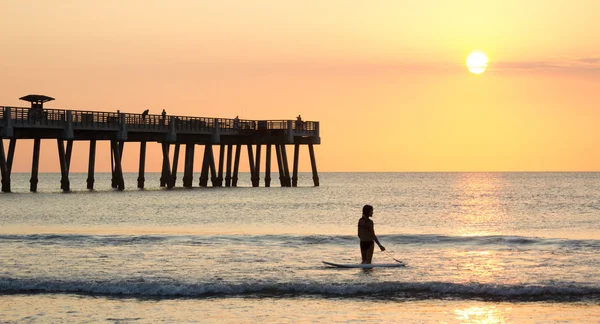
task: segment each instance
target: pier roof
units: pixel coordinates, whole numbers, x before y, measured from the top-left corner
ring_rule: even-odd
[[[48,96],[42,95],[33,94],[29,94],[29,95],[19,98],[21,100],[27,101],[33,103],[42,103],[54,100],[54,98]]]

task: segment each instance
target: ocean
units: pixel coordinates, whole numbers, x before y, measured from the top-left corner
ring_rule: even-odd
[[[0,322],[101,322],[124,323],[167,322],[228,323],[313,323],[600,323],[600,173],[320,173],[320,187],[312,187],[311,173],[300,173],[298,188],[251,188],[249,174],[241,174],[238,188],[159,188],[159,173],[146,174],[146,190],[135,189],[137,173],[125,173],[126,190],[121,192],[110,189],[110,174],[96,174],[96,191],[86,191],[86,173],[71,174],[71,193],[60,192],[60,174],[41,174],[37,193],[29,193],[29,174],[13,174],[11,194],[0,194]],[[373,263],[390,263],[394,257],[407,263],[406,268],[342,269],[327,267],[321,262],[361,263],[356,228],[363,204],[373,204],[375,229],[387,252],[375,251]]]

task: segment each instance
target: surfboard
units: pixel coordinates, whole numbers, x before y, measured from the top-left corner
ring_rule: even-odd
[[[321,261],[325,264],[333,267],[346,268],[360,268],[367,269],[379,267],[404,267],[407,265],[403,263],[386,263],[364,264],[341,264],[324,261]]]

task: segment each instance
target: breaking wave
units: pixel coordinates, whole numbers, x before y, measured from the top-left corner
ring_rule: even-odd
[[[362,283],[282,282],[258,282],[236,283],[218,281],[193,283],[189,282],[147,280],[143,278],[138,278],[111,280],[84,280],[0,278],[0,294],[55,294],[59,293],[104,296],[126,298],[144,298],[159,299],[182,298],[233,297],[284,297],[305,296],[347,298],[380,298],[384,297],[392,299],[469,299],[503,301],[556,301],[565,302],[588,301],[600,302],[600,286],[587,286],[568,283],[553,283],[549,285],[506,285],[471,283],[427,282],[408,283],[396,282]]]

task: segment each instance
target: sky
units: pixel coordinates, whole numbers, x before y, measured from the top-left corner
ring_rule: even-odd
[[[108,111],[161,113],[162,109],[173,115],[252,119],[294,119],[300,113],[304,120],[320,121],[322,144],[315,148],[319,172],[391,171],[396,172],[476,171],[600,171],[600,98],[600,0],[413,1],[307,0],[204,1],[200,0],[153,1],[149,0],[64,0],[58,1],[0,0],[0,106],[29,106],[17,98],[29,94],[44,94],[55,98],[46,108]],[[13,172],[31,172],[32,141],[18,141]],[[56,142],[43,139],[41,172],[59,172]],[[464,65],[468,53],[482,50],[489,58],[489,68],[481,75],[471,74]],[[87,142],[75,143],[70,171],[87,172]],[[137,172],[139,144],[126,144],[123,160],[125,171]],[[159,144],[149,144],[146,171],[160,171],[161,161]],[[109,144],[98,144],[96,171],[110,171]],[[301,149],[300,171],[311,171],[307,148]],[[197,149],[195,171],[199,174],[201,151]]]

